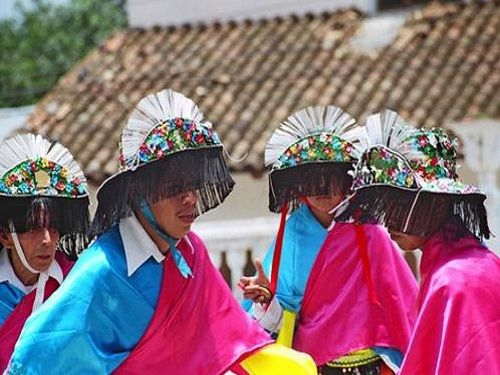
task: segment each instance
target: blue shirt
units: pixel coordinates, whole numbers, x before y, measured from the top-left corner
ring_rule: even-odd
[[[127,264],[122,240],[118,227],[115,226],[102,235],[92,246],[83,253],[60,288],[27,320],[12,357],[9,374],[105,374],[110,373],[124,361],[143,335],[151,321],[158,299],[163,271],[163,264],[149,258],[129,277],[127,273]]]

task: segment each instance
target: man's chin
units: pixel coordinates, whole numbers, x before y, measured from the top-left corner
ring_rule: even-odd
[[[185,224],[183,233],[182,237],[184,237],[191,229],[192,224],[188,224],[190,225],[186,225]]]
[[[179,239],[180,239],[187,235],[187,234],[191,229],[192,224],[183,224],[181,229],[180,227],[179,230],[176,231],[174,238]]]
[[[53,260],[53,258],[49,259],[51,260],[39,260],[37,259],[31,262],[30,263],[31,267],[38,271],[43,272],[47,271],[47,270],[50,266]]]

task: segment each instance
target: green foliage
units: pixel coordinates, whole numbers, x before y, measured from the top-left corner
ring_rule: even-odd
[[[125,26],[127,22],[125,7],[125,0],[71,0],[68,5],[53,5],[44,0],[32,0],[33,4],[29,9],[18,4],[19,19],[0,21],[0,107],[20,106],[34,103],[56,83],[57,79],[114,31]]]

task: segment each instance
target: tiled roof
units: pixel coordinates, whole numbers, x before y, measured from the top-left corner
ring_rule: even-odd
[[[79,160],[90,179],[97,183],[117,169],[117,147],[121,129],[128,115],[140,98],[151,92],[170,87],[192,97],[215,125],[221,137],[236,159],[248,154],[243,162],[230,161],[233,170],[248,170],[257,174],[264,172],[263,155],[266,142],[278,122],[295,110],[314,104],[334,104],[344,108],[361,121],[371,112],[387,107],[395,109],[412,122],[432,126],[479,115],[500,118],[500,2],[484,2],[465,5],[453,3],[434,3],[410,15],[391,44],[373,53],[364,54],[350,45],[350,40],[362,24],[363,16],[354,10],[318,15],[292,16],[278,19],[143,30],[128,29],[114,35],[60,80],[56,87],[40,102],[30,121],[31,128],[66,144]]]

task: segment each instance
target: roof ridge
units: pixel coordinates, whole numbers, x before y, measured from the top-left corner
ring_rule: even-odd
[[[499,0],[471,0],[447,1],[439,1],[435,0],[427,4],[423,7],[410,13],[404,26],[407,26],[413,24],[433,22],[437,21],[437,20],[462,14],[465,9],[475,8],[485,6],[489,4],[493,4],[497,5],[500,4]]]
[[[220,21],[216,20],[210,21],[204,21],[188,22],[177,25],[156,25],[149,27],[129,27],[125,30],[139,31],[141,32],[186,29],[200,28],[201,29],[213,27],[226,27],[224,26],[236,27],[242,24],[252,24],[278,22],[290,19],[294,20],[298,22],[305,19],[326,18],[334,16],[347,16],[350,14],[354,14],[360,18],[366,15],[359,9],[355,7],[346,7],[346,8],[329,11],[308,11],[302,14],[295,13],[295,12],[285,15],[268,17],[246,18],[235,20],[226,20]]]

